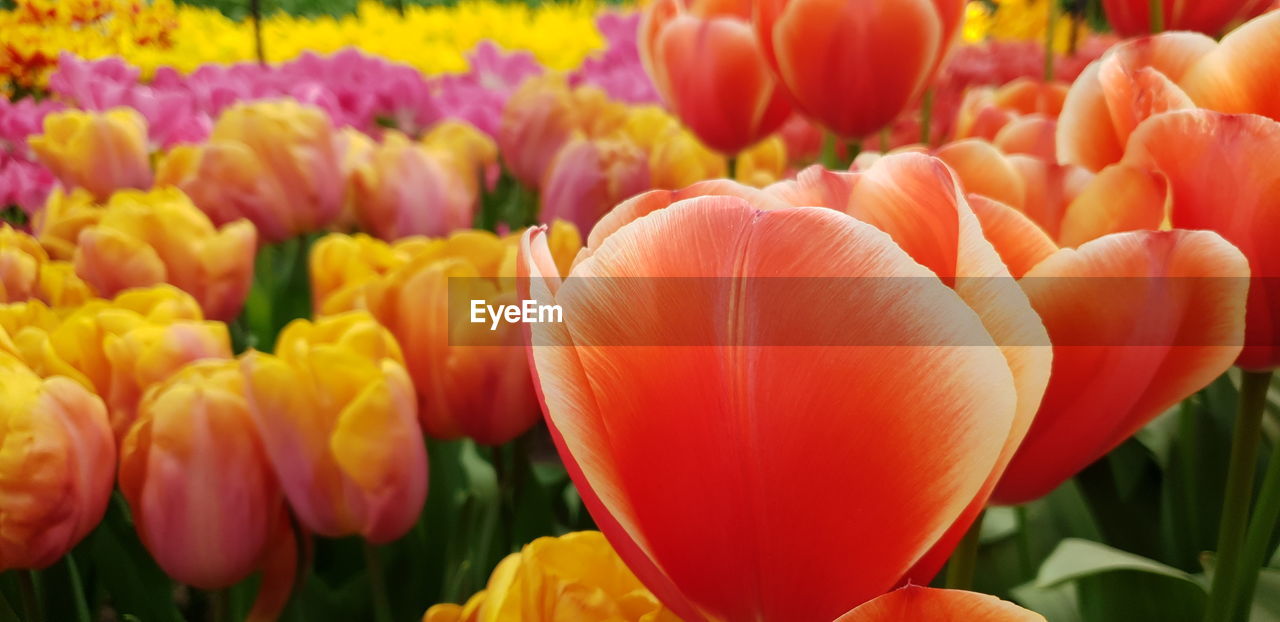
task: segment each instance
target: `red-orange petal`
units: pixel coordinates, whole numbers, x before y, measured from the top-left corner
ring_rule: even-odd
[[[1033,114],[1022,116],[1012,120],[999,130],[992,143],[1006,154],[1024,154],[1034,156],[1049,161],[1056,161],[1055,135],[1057,130],[1057,121],[1044,115]]]
[[[1056,252],[1059,247],[1040,227],[1016,209],[984,196],[972,194],[968,196],[968,202],[981,223],[984,236],[990,241],[1005,263],[1013,277],[1019,278],[1036,265]]]
[[[1132,232],[1108,235],[1074,249],[1063,249],[1028,272],[1020,281],[1044,322],[1054,346],[1053,372],[1041,408],[992,499],[1000,503],[1021,503],[1041,497],[1128,438],[1157,415],[1204,386],[1229,368],[1241,349],[1249,270],[1244,256],[1218,234],[1206,231],[1173,230]]]
[[[977,139],[966,139],[946,144],[938,149],[934,155],[952,167],[964,186],[965,192],[985,196],[1010,206],[1019,207],[1026,202],[1026,188],[1022,177],[1002,152],[989,142]]]
[[[840,617],[835,622],[1042,622],[1046,619],[1041,615],[990,595],[958,590],[935,589],[916,586],[907,586],[879,597],[862,605]]]
[[[1205,110],[1169,112],[1144,122],[1133,135],[1124,163],[1161,172],[1169,182],[1170,222],[1176,228],[1215,230],[1247,255],[1254,278],[1250,293],[1246,346],[1238,364],[1249,369],[1267,369],[1280,363],[1280,283],[1280,247],[1274,240],[1275,231],[1280,231],[1280,124],[1263,116],[1223,114]]]

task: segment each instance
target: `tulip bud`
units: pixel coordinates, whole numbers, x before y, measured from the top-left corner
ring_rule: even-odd
[[[241,359],[249,409],[289,502],[302,524],[320,535],[333,537],[357,534],[374,543],[386,543],[403,535],[415,522],[425,498],[427,482],[426,449],[417,423],[413,386],[403,366],[401,353],[393,338],[366,313],[355,312],[322,318],[314,322],[295,320],[280,333],[275,355],[251,351]]]
[[[475,172],[466,177],[453,162],[436,151],[412,142],[399,132],[388,132],[383,142],[366,162],[355,170],[353,181],[355,215],[361,227],[384,239],[392,240],[411,235],[444,235],[451,231],[467,227],[471,224],[478,200]]]
[[[628,140],[611,138],[592,140],[577,136],[564,146],[552,161],[543,184],[541,220],[563,219],[572,222],[581,232],[588,232],[597,220],[622,200],[650,188],[649,158],[642,150]]]
[[[338,136],[323,110],[288,100],[274,100],[235,105],[224,112],[215,125],[207,145],[175,148],[160,164],[156,183],[179,186],[219,226],[245,217],[254,224],[266,242],[277,242],[308,232],[323,229],[340,216],[344,198],[344,181]]]
[[[142,542],[166,573],[179,581],[204,589],[217,589],[233,585],[251,574],[264,558],[283,507],[281,491],[244,399],[243,378],[234,359],[194,363],[148,391],[138,408],[139,418],[121,444],[119,480]]]
[[[118,189],[148,189],[152,183],[146,122],[135,109],[121,107],[102,112],[71,110],[50,114],[44,118],[44,134],[28,138],[28,143],[39,159],[68,188],[84,188],[99,200],[104,200]]]
[[[10,354],[0,353],[0,542],[0,570],[46,568],[71,549],[97,525],[103,515],[112,490],[115,449],[102,400],[78,384],[64,377],[40,378]]]
[[[1153,3],[1149,0],[1103,0],[1102,4],[1109,24],[1119,34],[1126,37],[1132,37],[1162,30],[1177,31],[1194,31],[1217,37],[1233,21],[1245,19],[1263,13],[1271,7],[1267,0],[1218,0],[1186,3],[1173,0],[1161,0],[1159,21],[1155,21],[1150,11]]]
[[[256,235],[251,223],[241,220],[216,229],[210,221],[182,192],[169,188],[149,192],[125,191],[112,196],[98,223],[82,231],[74,258],[77,273],[103,296],[112,296],[126,289],[168,283],[194,295],[209,318],[225,321],[233,319],[239,312],[251,284],[256,246]]]

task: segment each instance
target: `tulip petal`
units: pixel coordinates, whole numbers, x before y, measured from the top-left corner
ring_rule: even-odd
[[[1045,622],[1045,617],[993,596],[968,591],[936,589],[914,586],[907,586],[879,597],[860,606],[839,618],[835,622],[1021,622]]]
[[[978,344],[986,330],[971,309],[875,229],[829,209],[755,210],[739,198],[696,198],[650,214],[620,229],[574,269],[574,276],[610,278],[610,288],[568,278],[555,294],[578,358],[576,365],[545,355],[546,324],[532,326],[533,356],[548,420],[562,435],[567,456],[578,463],[585,484],[598,492],[605,510],[637,538],[637,547],[707,615],[731,619],[828,620],[888,588],[945,532],[983,486],[1012,427],[1018,398],[1006,358],[993,347],[752,347],[744,344],[856,337],[870,343]],[[802,288],[787,297],[727,287],[765,276],[887,277],[912,290],[906,295],[871,296]],[[714,277],[724,285],[707,308],[640,305],[624,287],[657,275]],[[703,347],[609,347],[635,335],[702,340]],[[900,447],[933,447],[934,459],[905,468]],[[892,379],[905,372],[940,380],[905,391]],[[867,370],[832,383],[831,369]],[[851,554],[877,560],[877,564],[848,564]],[[618,552],[636,569],[635,552],[624,546]],[[840,495],[831,495],[830,481],[840,481]]]
[[[796,207],[829,207],[838,211],[847,212],[852,191],[860,174],[828,170],[819,165],[813,165],[797,174],[796,179],[778,182],[766,188],[766,192]]]
[[[1229,33],[1216,49],[1206,55],[1187,73],[1182,83],[1185,90],[1200,106],[1224,112],[1260,114],[1280,121],[1280,97],[1276,97],[1276,85],[1280,83],[1280,66],[1274,60],[1280,56],[1280,10],[1271,12],[1251,21]]]
[[[1165,220],[1167,190],[1163,176],[1126,164],[1115,164],[1104,169],[1086,185],[1084,189],[1068,207],[1063,219],[1059,239],[1062,246],[1074,247],[1110,233],[1147,229],[1159,229]]]
[[[1247,345],[1238,364],[1249,369],[1266,369],[1280,362],[1280,333],[1275,311],[1280,295],[1280,279],[1280,259],[1271,235],[1280,228],[1280,167],[1276,158],[1280,151],[1280,123],[1255,115],[1229,115],[1203,110],[1170,112],[1145,121],[1134,134],[1123,162],[1139,167],[1161,172],[1169,182],[1170,221],[1175,228],[1215,230],[1248,256],[1254,280],[1250,292]]]
[[[1057,128],[1057,120],[1038,114],[1028,114],[1014,119],[1000,129],[993,140],[993,144],[1006,154],[1028,154],[1049,161],[1056,161],[1055,135]]]
[[[999,149],[987,141],[978,139],[966,139],[946,144],[939,148],[934,155],[951,166],[962,183],[966,192],[985,196],[1010,206],[1022,206],[1026,199],[1026,190],[1024,181],[1012,164]]]
[[[1229,368],[1239,352],[1243,338],[1245,297],[1249,272],[1245,257],[1215,232],[1175,230],[1162,232],[1144,231],[1109,235],[1080,246],[1078,250],[1063,249],[1028,272],[1021,282],[1054,342],[1053,372],[1041,409],[993,497],[999,503],[1022,503],[1044,495],[1128,438],[1153,418],[1208,383]]]
[[[983,234],[992,244],[1014,278],[1019,278],[1036,265],[1057,251],[1058,247],[1040,227],[1020,212],[1002,203],[983,196],[970,194],[968,202],[981,223]]]

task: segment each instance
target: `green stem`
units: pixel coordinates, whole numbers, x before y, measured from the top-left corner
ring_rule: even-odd
[[[886,126],[879,131],[879,151],[883,154],[887,153],[890,148],[890,127]]]
[[[1237,584],[1241,553],[1244,546],[1250,502],[1253,491],[1262,419],[1272,372],[1243,371],[1238,412],[1233,438],[1222,513],[1213,581],[1205,616],[1205,622],[1229,622],[1232,608],[1232,597]]]
[[[921,134],[920,141],[926,146],[930,146],[932,137],[932,117],[934,105],[934,92],[931,87],[924,92],[921,107],[920,116]]]
[[[1021,571],[1024,576],[1031,576],[1035,571],[1031,548],[1031,541],[1029,527],[1028,510],[1026,505],[1020,505],[1015,508],[1015,513],[1017,521],[1017,547]]]
[[[1162,0],[1149,0],[1149,11],[1150,29],[1151,33],[1156,34],[1160,33],[1164,31],[1164,20]]]
[[[984,510],[975,520],[953,553],[948,563],[945,581],[946,589],[969,590],[972,586],[976,570],[982,523],[985,514]]]
[[[25,622],[44,622],[43,613],[36,589],[35,580],[35,570],[18,570],[18,581]]]
[[[266,61],[261,24],[262,19],[261,8],[261,0],[249,0],[249,5],[254,35],[256,57],[259,63],[265,65]]]
[[[78,567],[71,553],[69,551],[64,557],[64,563],[66,567],[70,586],[72,591],[73,605],[76,612],[76,616],[77,622],[91,622],[92,618],[90,613]]]
[[[1276,528],[1280,520],[1280,443],[1272,448],[1267,470],[1247,532],[1241,563],[1238,567],[1239,577],[1232,600],[1234,604],[1233,617],[1237,619],[1245,619],[1252,603],[1261,568],[1266,564],[1266,557]]]
[[[726,159],[727,173],[727,177],[732,180],[737,180],[738,156],[731,156]]]
[[[378,622],[391,622],[392,618],[383,569],[376,547],[367,541],[363,541],[363,549],[367,574],[369,579],[374,611],[374,619]]]
[[[838,139],[834,133],[828,131],[823,134],[821,157],[821,163],[823,167],[832,170],[836,170],[841,169],[836,147]]]
[[[1058,20],[1060,12],[1060,7],[1059,0],[1049,0],[1048,21],[1046,29],[1044,67],[1044,80],[1048,82],[1053,80],[1055,75],[1056,47],[1056,24]]]
[[[229,596],[226,589],[208,591],[208,595],[210,606],[210,619],[214,622],[230,622],[231,618],[229,603]]]

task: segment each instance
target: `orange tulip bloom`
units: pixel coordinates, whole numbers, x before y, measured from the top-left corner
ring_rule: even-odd
[[[38,240],[27,234],[16,230],[4,223],[0,223],[0,304],[21,302],[36,299],[56,307],[70,307],[79,305],[94,297],[94,289],[75,274],[73,265],[65,261],[51,261]]]
[[[1249,293],[1245,347],[1237,364],[1246,369],[1270,369],[1280,365],[1280,311],[1275,302],[1280,299],[1280,251],[1273,236],[1280,228],[1280,172],[1275,160],[1280,151],[1280,123],[1261,116],[1224,114],[1203,110],[1169,112],[1147,120],[1133,133],[1123,163],[1154,171],[1166,178],[1170,191],[1168,220],[1176,227],[1211,230],[1219,233],[1247,256],[1253,277]]]
[[[342,155],[343,137],[333,129],[329,117],[322,110],[286,99],[237,104],[224,111],[215,124],[208,142],[199,146],[179,146],[171,150],[158,166],[156,185],[173,185],[182,189],[218,226],[248,218],[265,241],[276,242],[327,227],[340,216],[345,196]]]
[[[965,4],[964,0],[760,0],[755,6],[755,23],[764,54],[799,109],[842,137],[858,138],[883,128],[927,89],[939,65],[958,37]]]
[[[698,137],[710,147],[731,155],[762,139],[778,129],[791,113],[787,96],[771,72],[750,23],[752,3],[748,0],[658,0],[644,9],[638,44],[644,67],[666,103]]]
[[[1039,115],[1056,120],[1061,110],[1070,85],[1059,82],[1045,82],[1022,77],[998,87],[977,87],[966,91],[956,115],[954,138],[958,139],[976,137],[994,140],[1001,129],[1022,115]]]
[[[532,324],[530,354],[551,432],[589,510],[622,558],[663,603],[684,619],[829,621],[907,579],[928,581],[979,513],[1037,409],[1050,366],[1046,335],[1028,302],[991,247],[945,165],[924,155],[892,155],[859,175],[811,171],[798,181],[762,192],[730,182],[708,182],[681,192],[649,192],[620,205],[596,226],[565,281],[559,278],[542,229],[525,233],[520,266],[529,299],[562,305],[564,324]],[[653,298],[666,285],[659,277],[688,277],[707,286],[692,296]],[[837,337],[878,347],[812,346]],[[635,335],[679,346],[632,343]],[[876,564],[849,564],[854,556],[877,560]],[[812,277],[823,278],[823,288],[803,285]],[[911,449],[930,447],[927,461]]]
[[[45,568],[70,550],[96,526],[104,514],[113,484],[115,449],[102,400],[67,377],[40,378],[0,346],[0,570]]]
[[[142,542],[164,571],[178,581],[204,589],[220,589],[240,582],[259,567],[269,549],[284,505],[282,493],[244,399],[244,383],[237,361],[227,360],[194,363],[149,391],[139,407],[138,419],[121,445],[119,480]]]
[[[1218,45],[1212,39],[1195,33],[1173,32],[1124,42],[1114,47],[1101,59],[1089,65],[1073,84],[1067,95],[1059,120],[1057,143],[1058,159],[1065,164],[1077,164],[1095,172],[1120,160],[1131,132],[1146,118],[1164,111],[1195,107],[1195,103],[1178,84],[1194,65]]]
[[[1280,5],[1274,10],[1248,22],[1224,36],[1218,46],[1204,55],[1181,80],[1181,86],[1194,101],[1201,106],[1223,112],[1260,114],[1280,122],[1280,97],[1276,96],[1275,85],[1280,82],[1280,67],[1272,60],[1280,56]]]
[[[1272,0],[1207,0],[1188,2],[1176,0],[1162,0],[1163,30],[1193,31],[1213,36],[1218,35],[1233,22],[1249,18],[1268,9]],[[1103,0],[1103,6],[1109,23],[1116,32],[1124,36],[1137,36],[1153,31],[1150,10],[1150,0]]]
[[[169,283],[193,295],[211,320],[230,321],[237,316],[251,285],[257,237],[254,228],[247,220],[237,220],[218,229],[180,190],[165,188],[148,192],[122,191],[112,196],[98,222],[82,231],[74,258],[77,273],[104,296],[111,296],[128,289]]]
[[[915,586],[907,586],[871,600],[837,619],[835,622],[1044,622],[1045,618],[1039,614],[989,595],[966,591],[937,589]]]
[[[427,454],[417,422],[414,391],[395,340],[365,312],[354,312],[318,319],[315,323],[296,319],[279,334],[275,355],[251,351],[241,358],[248,408],[291,507],[303,525],[320,535],[334,537],[359,534],[372,543],[387,543],[403,535],[416,521],[425,499],[427,484]]]

